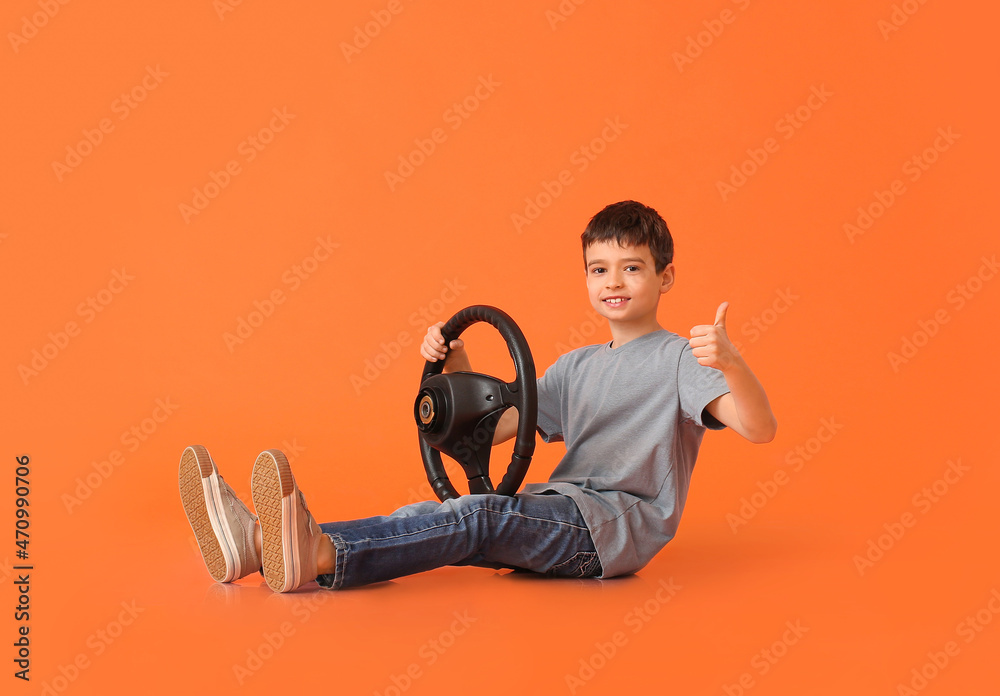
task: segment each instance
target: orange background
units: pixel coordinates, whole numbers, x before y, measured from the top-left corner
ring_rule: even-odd
[[[927,694],[987,693],[1000,646],[997,546],[996,321],[1000,286],[983,263],[997,253],[997,213],[985,204],[997,181],[996,7],[988,3],[894,3],[608,2],[401,3],[280,3],[244,2],[223,13],[210,1],[160,4],[10,1],[0,10],[3,150],[0,267],[6,332],[0,350],[4,459],[31,455],[31,683],[13,679],[13,480],[4,492],[3,693],[217,693],[317,689],[350,694],[459,693],[893,694],[924,668]],[[585,293],[578,234],[601,206],[630,197],[660,210],[675,236],[678,283],[660,305],[661,324],[684,335],[730,300],[729,331],[768,391],[780,427],[774,443],[754,447],[730,431],[707,435],[678,537],[638,576],[610,581],[536,581],[480,569],[447,568],[356,591],[273,596],[259,578],[214,586],[196,551],[177,494],[176,465],[186,444],[206,444],[235,490],[248,496],[250,466],[261,449],[282,447],[320,521],[382,513],[427,494],[410,411],[418,380],[422,311],[442,320],[471,303],[499,305],[523,327],[541,373],[578,334],[605,341],[608,327],[593,320]],[[508,378],[512,371],[498,335],[479,325],[466,335],[475,368]],[[234,159],[240,171],[188,222],[180,210]],[[232,351],[224,339],[276,290],[284,300]],[[897,179],[906,188],[862,235],[844,232]],[[392,189],[385,177],[437,130],[435,149]],[[294,287],[287,274],[315,251],[317,236],[340,246]],[[520,231],[513,220],[565,170],[567,182]],[[564,448],[541,445],[528,480],[545,479]],[[857,567],[887,526],[903,533],[869,566]],[[915,182],[903,167],[937,140],[941,149]],[[775,494],[744,525],[731,521],[764,488]],[[349,57],[342,49],[381,16],[391,20]],[[724,199],[717,185],[743,164],[751,176]],[[922,344],[905,364],[890,364],[906,338]],[[757,168],[744,162],[770,138],[777,147]],[[956,652],[940,670],[925,665],[951,641]],[[991,623],[970,634],[961,625],[977,612]],[[800,108],[809,119],[790,131],[784,116]],[[275,108],[295,117],[268,134]],[[951,460],[969,471],[940,483]],[[475,110],[458,119],[452,105],[468,98]],[[247,137],[269,141],[248,161]],[[979,271],[960,307],[955,292]],[[77,146],[104,123],[97,146]],[[796,448],[806,448],[810,459],[792,467]]]

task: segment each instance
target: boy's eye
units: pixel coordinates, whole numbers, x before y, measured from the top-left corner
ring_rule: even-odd
[[[626,270],[634,271],[638,271],[639,270],[638,266],[633,265],[629,265],[631,266],[626,267]]]

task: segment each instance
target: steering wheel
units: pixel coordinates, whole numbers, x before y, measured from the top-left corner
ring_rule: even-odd
[[[420,449],[428,480],[437,497],[442,501],[460,496],[445,470],[441,457],[442,452],[456,460],[467,475],[470,494],[495,493],[513,496],[521,486],[534,452],[537,417],[537,387],[534,363],[525,336],[509,315],[492,306],[474,305],[461,310],[449,319],[442,329],[446,347],[469,326],[479,322],[487,322],[497,329],[504,339],[516,369],[516,377],[510,384],[489,375],[473,372],[454,372],[443,374],[444,360],[426,362],[421,374],[420,388],[414,404],[414,415],[419,432]],[[500,484],[495,489],[489,477],[489,462],[494,434],[501,415],[512,406],[518,410],[518,428],[511,460]]]

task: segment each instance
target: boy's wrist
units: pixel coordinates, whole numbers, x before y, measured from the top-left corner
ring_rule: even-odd
[[[449,349],[444,362],[443,371],[451,372],[462,371],[471,371],[471,364],[464,347],[456,349]]]
[[[726,358],[721,361],[719,368],[727,378],[741,374],[749,373],[750,369],[748,365],[741,354],[734,349],[731,353],[727,354]]]

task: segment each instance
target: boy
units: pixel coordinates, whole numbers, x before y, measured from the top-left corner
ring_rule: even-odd
[[[589,300],[609,322],[612,342],[582,347],[560,356],[538,381],[538,430],[546,442],[564,441],[568,450],[546,484],[527,484],[517,496],[469,495],[441,503],[428,501],[402,507],[391,515],[316,525],[282,452],[268,449],[257,458],[250,483],[258,520],[224,482],[204,447],[188,447],[180,462],[181,498],[212,576],[225,583],[261,569],[269,587],[278,592],[291,591],[315,579],[323,587],[337,589],[386,580],[446,565],[470,565],[527,570],[559,577],[610,577],[639,571],[675,535],[704,430],[729,427],[753,443],[772,441],[777,425],[762,386],[727,337],[725,323],[728,302],[719,306],[714,324],[693,327],[689,341],[660,327],[656,315],[659,299],[674,285],[673,242],[667,226],[655,210],[631,200],[609,205],[592,218],[582,236]],[[425,360],[445,360],[444,372],[472,369],[461,339],[444,346],[440,323],[429,328],[420,350]],[[508,440],[516,434],[517,411],[509,408],[500,419],[493,444]]]

